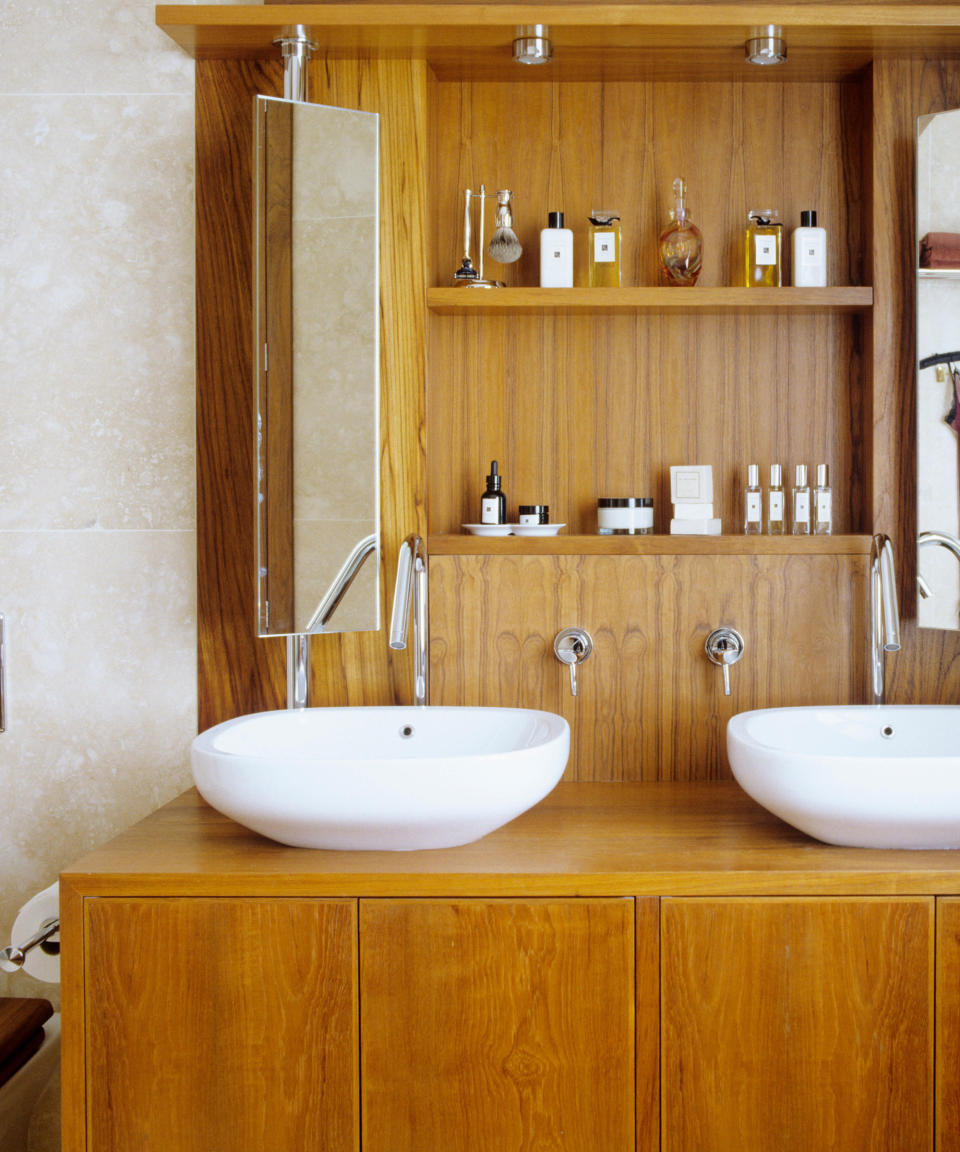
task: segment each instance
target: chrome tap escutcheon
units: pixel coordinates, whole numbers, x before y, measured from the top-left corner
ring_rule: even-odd
[[[728,627],[721,627],[711,632],[705,641],[705,651],[710,660],[721,667],[723,678],[723,691],[726,696],[731,695],[731,691],[729,671],[730,666],[740,660],[744,651],[744,640],[738,631]]]
[[[578,693],[577,682],[577,667],[587,659],[593,650],[593,642],[590,634],[580,627],[569,627],[561,630],[554,639],[554,653],[558,661],[568,666],[570,671],[570,684],[572,696],[576,697]]]

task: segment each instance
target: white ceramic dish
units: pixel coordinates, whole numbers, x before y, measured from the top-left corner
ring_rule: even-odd
[[[506,524],[493,525],[495,524],[463,524],[462,528],[474,535],[492,537],[502,537],[510,535],[514,527]]]
[[[550,536],[558,534],[561,528],[565,527],[565,523],[546,524],[514,524],[510,526],[515,535],[531,537],[540,536]]]

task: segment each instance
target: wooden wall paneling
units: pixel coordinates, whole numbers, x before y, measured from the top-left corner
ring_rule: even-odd
[[[359,1123],[356,901],[188,899],[90,899],[86,900],[88,1141],[99,1152],[170,1152],[205,1152],[212,1148],[282,1148],[287,1152],[306,1152],[316,1147],[318,1131],[330,1152],[359,1152]],[[190,941],[190,957],[170,942]],[[203,1004],[203,1012],[188,1012],[190,1005]]]
[[[872,144],[873,249],[875,298],[872,335],[874,373],[872,454],[874,475],[872,516],[874,529],[890,535],[896,547],[902,650],[886,659],[887,699],[893,703],[954,703],[960,696],[960,633],[916,628],[916,464],[915,441],[916,358],[915,319],[915,137],[917,116],[960,106],[960,69],[955,62],[920,59],[913,60],[877,59],[873,67],[874,134]]]
[[[252,270],[252,109],[254,93],[276,95],[283,88],[280,62],[197,62],[198,547],[199,705],[201,729],[239,713],[280,706],[285,702],[285,641],[256,638],[253,470]],[[409,533],[426,529],[423,455],[426,130],[427,74],[423,61],[372,60],[362,61],[316,60],[311,68],[313,100],[381,112],[381,523],[381,621],[387,620],[399,543]],[[412,700],[412,669],[408,651],[391,657],[383,627],[379,632],[313,637],[312,702],[320,704],[386,703]]]
[[[253,96],[282,93],[282,74],[280,62],[198,61],[196,65],[197,361],[197,512],[199,725],[202,729],[238,713],[276,706],[285,681],[283,640],[256,640],[256,570],[254,546],[252,232]]]
[[[662,900],[662,1122],[664,1152],[731,1152],[744,1148],[775,1148],[788,1152],[833,1148],[894,1152],[926,1152],[932,1147],[933,1025],[933,901],[924,899]]]
[[[495,1148],[593,1147],[606,1152],[632,1152],[636,1145],[634,1045],[635,979],[656,985],[656,968],[635,974],[634,900],[362,900],[360,904],[363,1119],[364,1152],[415,1152],[426,1147],[471,1152]]]
[[[434,556],[431,560],[431,703],[541,707],[564,715],[571,724],[572,740],[567,780],[702,780],[728,776],[724,735],[727,720],[737,712],[759,707],[859,702],[867,698],[865,563],[864,557],[808,556]],[[732,696],[723,696],[720,670],[709,662],[702,647],[710,630],[725,624],[745,636],[746,654],[731,671]],[[586,627],[596,648],[578,674],[578,698],[570,696],[568,671],[553,657],[553,638],[563,626]]]
[[[937,904],[936,1061],[936,1152],[958,1152],[960,1148],[960,990],[960,898],[939,898]]]

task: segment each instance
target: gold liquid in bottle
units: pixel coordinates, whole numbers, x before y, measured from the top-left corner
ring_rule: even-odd
[[[589,218],[591,225],[588,238],[589,249],[588,258],[588,283],[590,287],[621,287],[621,233],[620,218],[617,213],[600,210],[594,210]]]
[[[685,183],[680,177],[673,181],[675,208],[670,214],[670,223],[661,233],[659,238],[658,253],[663,283],[668,286],[694,286],[700,273],[702,261],[702,239],[700,231],[689,218],[684,201]]]
[[[778,218],[779,212],[771,210],[749,212],[745,236],[745,283],[747,287],[780,287],[782,282],[782,225]]]

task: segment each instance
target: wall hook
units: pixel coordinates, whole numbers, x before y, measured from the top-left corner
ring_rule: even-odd
[[[593,640],[586,630],[576,627],[562,629],[554,638],[554,652],[557,660],[568,666],[570,671],[570,684],[572,696],[576,697],[578,693],[577,684],[577,667],[587,659],[593,650]]]

